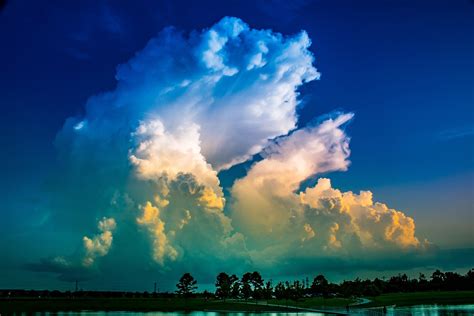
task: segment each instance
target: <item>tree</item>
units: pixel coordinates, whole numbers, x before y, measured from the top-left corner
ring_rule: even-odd
[[[323,296],[327,296],[328,292],[328,282],[326,278],[322,275],[319,275],[315,277],[311,286],[311,288],[314,294],[315,293],[322,294]]]
[[[291,299],[295,301],[296,301],[302,298],[304,290],[304,283],[303,283],[298,280],[297,280],[295,281],[294,281],[291,287]]]
[[[446,279],[446,278],[445,274],[438,269],[436,271],[432,273],[431,280],[432,289],[436,289],[437,290],[441,289],[442,286]]]
[[[227,297],[231,296],[231,293],[233,289],[233,284],[238,280],[236,276],[234,275],[230,276],[227,274],[223,272],[221,272],[217,277],[215,285],[216,285],[216,296],[225,300]]]
[[[274,291],[276,299],[282,300],[280,299],[285,299],[286,294],[286,290],[284,284],[281,282],[279,282],[275,287]]]
[[[444,289],[451,290],[458,290],[462,289],[463,278],[460,274],[453,272],[446,272],[445,275],[445,280]]]
[[[285,281],[285,288],[284,297],[286,301],[286,305],[288,306],[288,301],[292,296],[292,294],[293,290],[289,281]]]
[[[471,285],[471,288],[474,288],[474,269],[470,269],[466,274],[465,279],[466,277],[467,284],[468,286]]]
[[[190,273],[185,273],[180,279],[177,285],[176,286],[178,290],[176,292],[181,295],[185,297],[187,297],[191,295],[197,288],[197,282],[194,278]]]
[[[252,274],[248,272],[242,276],[241,283],[241,293],[243,298],[247,300],[247,299],[251,297],[252,293],[252,289],[250,283],[252,278]]]
[[[262,277],[259,272],[256,271],[251,274],[250,283],[252,284],[253,290],[253,295],[252,295],[254,299],[258,299],[262,297],[263,295],[262,290],[264,285],[264,281]]]
[[[241,286],[241,284],[238,279],[234,274],[235,280],[232,285],[231,292],[231,297],[234,298],[239,298],[240,294]]]
[[[271,280],[266,282],[265,287],[263,290],[263,297],[266,299],[271,299],[272,297],[273,289],[272,282]]]

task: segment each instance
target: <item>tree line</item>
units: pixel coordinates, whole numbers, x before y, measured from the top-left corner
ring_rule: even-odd
[[[320,296],[325,297],[348,297],[377,296],[384,293],[403,292],[436,291],[474,290],[474,269],[470,269],[465,275],[454,272],[443,272],[439,270],[434,271],[429,277],[422,273],[416,278],[411,278],[404,274],[400,274],[387,278],[363,279],[358,278],[354,280],[337,283],[330,283],[323,274],[318,275],[310,282],[309,278],[298,280],[277,282],[274,286],[272,280],[265,282],[259,272],[247,272],[240,278],[234,274],[230,275],[224,272],[219,273],[216,278],[215,285],[216,289],[213,295],[217,298],[225,300],[229,298],[236,299],[287,299],[297,300],[306,297]],[[177,285],[177,294],[186,297],[192,296],[197,288],[197,282],[190,273],[184,273]]]
[[[311,280],[307,278],[299,280],[272,282],[272,280],[265,281],[259,272],[247,272],[240,277],[222,272],[216,276],[214,293],[206,291],[197,294],[197,281],[190,273],[186,273],[182,276],[177,284],[177,289],[175,293],[163,292],[150,292],[96,291],[86,291],[30,290],[8,289],[0,290],[0,298],[28,297],[43,298],[59,297],[68,298],[104,297],[139,298],[155,298],[159,297],[172,298],[176,296],[189,297],[194,296],[223,299],[274,299],[297,300],[307,297],[319,296],[324,297],[351,297],[374,296],[386,293],[401,292],[436,291],[474,290],[474,268],[463,275],[455,272],[443,272],[437,269],[429,276],[420,273],[418,277],[412,279],[405,274],[400,274],[387,278],[363,279],[357,278],[353,280],[336,283],[329,282],[323,274],[318,275]]]

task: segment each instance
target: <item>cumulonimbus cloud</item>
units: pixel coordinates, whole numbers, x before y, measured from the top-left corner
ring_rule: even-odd
[[[349,140],[344,127],[353,117],[353,113],[338,113],[316,125],[295,129],[297,121],[298,89],[302,84],[320,78],[313,64],[313,54],[309,51],[310,39],[304,31],[289,37],[269,30],[254,30],[239,19],[226,17],[209,29],[185,34],[172,28],[165,29],[128,62],[118,67],[116,77],[118,82],[116,90],[92,97],[87,103],[85,116],[68,118],[56,141],[64,167],[64,179],[71,187],[91,182],[92,189],[82,192],[89,196],[86,215],[107,216],[99,224],[100,233],[92,238],[84,237],[85,256],[82,260],[84,267],[94,266],[99,259],[122,245],[112,240],[112,232],[116,226],[135,227],[141,237],[149,240],[149,259],[164,269],[172,269],[174,265],[208,261],[210,270],[213,264],[240,265],[244,262],[259,268],[294,257],[317,258],[322,255],[335,257],[388,248],[400,251],[419,249],[424,245],[415,235],[415,225],[413,219],[380,203],[373,202],[371,193],[365,190],[359,194],[341,191],[332,187],[329,179],[321,178],[315,186],[300,190],[300,183],[321,173],[346,170],[349,165]],[[251,158],[258,152],[263,159],[252,164],[245,176],[235,181],[226,197],[219,181],[219,172]],[[72,189],[63,195],[78,199]]]

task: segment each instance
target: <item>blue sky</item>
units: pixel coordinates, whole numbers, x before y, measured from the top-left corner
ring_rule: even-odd
[[[9,1],[0,13],[1,66],[0,77],[0,103],[2,108],[0,142],[4,153],[0,158],[2,169],[0,184],[2,199],[0,230],[0,248],[4,247],[8,257],[5,264],[19,273],[19,266],[75,247],[85,233],[59,225],[60,221],[50,217],[50,195],[59,195],[52,183],[57,176],[59,160],[56,137],[69,117],[88,116],[84,106],[90,96],[114,89],[117,65],[126,63],[166,26],[186,32],[208,28],[225,16],[237,16],[254,29],[269,29],[289,36],[305,29],[313,44],[308,48],[315,56],[314,65],[321,74],[320,80],[310,81],[300,87],[297,127],[305,127],[322,115],[336,111],[351,112],[356,116],[345,129],[350,138],[351,162],[347,171],[318,174],[311,182],[322,176],[331,178],[333,186],[345,191],[371,190],[376,199],[414,218],[418,235],[444,249],[473,248],[474,140],[474,83],[472,76],[474,69],[474,7],[471,1],[343,1],[262,1],[231,1],[225,4],[211,1],[137,1],[131,2],[83,1],[79,4],[54,2]],[[222,183],[232,183],[237,172],[221,172]],[[8,278],[0,287],[23,285]],[[43,286],[50,284],[47,277],[40,276],[36,284]],[[30,241],[40,235],[45,243],[40,246]],[[32,255],[29,259],[17,249],[24,249]],[[89,223],[93,232],[96,218],[91,217]]]

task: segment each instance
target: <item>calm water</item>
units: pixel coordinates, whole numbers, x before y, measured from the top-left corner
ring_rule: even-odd
[[[94,312],[84,311],[82,312],[70,312],[48,313],[35,313],[36,316],[224,316],[243,316],[247,315],[262,316],[326,316],[332,314],[310,312],[288,313],[231,313],[209,312],[193,312],[189,313],[177,312]],[[365,310],[351,311],[350,315],[365,315],[372,316],[380,315],[393,316],[398,315],[402,316],[406,315],[423,316],[474,315],[474,304],[468,305],[420,305],[408,307],[388,308],[387,313],[384,314],[381,309],[369,309]]]
[[[272,312],[254,313],[232,312],[203,312],[199,311],[191,312],[185,313],[187,312],[119,312],[115,311],[107,312],[83,311],[81,312],[65,312],[51,313],[47,312],[43,313],[34,313],[35,316],[247,316],[251,315],[256,316],[325,316],[328,314],[320,313],[305,312],[301,313],[288,313]]]
[[[420,316],[455,315],[474,315],[474,304],[467,305],[420,305],[408,307],[401,307],[393,309],[387,311],[387,315],[413,315]]]

